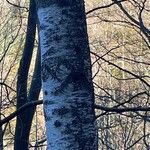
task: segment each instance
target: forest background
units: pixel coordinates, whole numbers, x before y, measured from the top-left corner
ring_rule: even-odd
[[[150,94],[150,50],[150,22],[149,18],[150,12],[150,1],[146,0],[85,0],[89,40],[91,52],[93,75],[93,82],[95,90],[95,96],[96,102],[95,107],[97,118],[97,125],[99,133],[99,149],[116,150],[124,149],[125,150],[131,149],[145,150],[150,148],[150,113],[149,115],[150,108],[149,104]],[[0,102],[0,114],[1,112],[0,122],[1,126],[0,131],[0,149],[13,149],[13,146],[15,137],[16,121],[15,116],[18,114],[16,113],[12,113],[16,111],[17,93],[18,70],[20,65],[20,61],[23,57],[28,23],[29,4],[29,0],[15,0],[11,1],[5,0],[0,0]],[[37,105],[32,124],[29,141],[29,149],[46,149],[46,141],[44,120],[42,108],[42,91],[40,97],[33,101],[22,109],[17,112],[22,114],[26,108]],[[27,75],[27,80],[28,96],[35,76],[34,71],[36,67],[38,55],[37,51],[38,47],[38,38],[36,34],[36,40],[34,44],[34,48],[30,65],[29,73]],[[40,83],[37,87],[37,92],[40,88]]]

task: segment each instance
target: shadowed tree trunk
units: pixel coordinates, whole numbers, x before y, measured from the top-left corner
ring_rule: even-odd
[[[40,40],[42,60],[42,79],[44,98],[44,108],[46,124],[47,136],[47,140],[48,150],[97,150],[97,134],[95,122],[94,101],[94,92],[91,78],[91,69],[90,52],[88,42],[88,38],[87,34],[85,13],[83,0],[36,0],[37,6],[38,21]]]
[[[38,100],[41,89],[41,63],[40,48],[39,48],[37,53],[35,65],[34,71],[31,84],[29,91],[28,98],[27,97],[28,102],[36,101]],[[27,109],[26,125],[26,129],[24,133],[26,138],[27,143],[29,144],[30,131],[32,124],[33,117],[36,109],[36,106],[32,106],[34,107],[29,107],[29,109]]]
[[[34,45],[35,36],[36,30],[36,6],[34,0],[31,0],[30,3],[29,13],[28,20],[27,33],[26,38],[25,45],[22,58],[20,64],[18,72],[17,89],[17,109],[19,108],[30,101],[37,100],[39,95],[40,89],[41,88],[40,85],[40,60],[37,54],[36,66],[34,72],[33,78],[29,92],[29,96],[27,96],[27,85],[28,73],[32,56]],[[18,115],[17,118],[15,132],[14,150],[28,150],[29,138],[29,136],[32,120],[35,111],[35,107],[33,107],[29,109]]]

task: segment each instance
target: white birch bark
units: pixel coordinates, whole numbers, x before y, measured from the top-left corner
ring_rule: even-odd
[[[82,0],[78,1],[79,0],[64,0],[63,2],[59,0],[43,2],[38,0],[37,4],[37,8],[39,23],[39,30],[42,60],[42,78],[43,82],[44,104],[44,108],[46,124],[48,147],[49,150],[97,150],[97,136],[95,124],[94,103],[93,88],[91,80],[91,68],[87,35],[86,30],[86,26],[84,10],[84,4]]]

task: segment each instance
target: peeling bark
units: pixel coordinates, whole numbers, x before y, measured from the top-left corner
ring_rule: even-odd
[[[90,51],[89,49],[85,15],[84,4],[83,0],[64,0],[62,3],[62,0],[53,0],[47,1],[37,0],[37,8],[39,24],[39,30],[41,50],[42,72],[43,87],[44,99],[44,108],[47,134],[48,150],[97,150],[97,133],[95,123],[94,100],[94,92],[91,78],[91,72]]]

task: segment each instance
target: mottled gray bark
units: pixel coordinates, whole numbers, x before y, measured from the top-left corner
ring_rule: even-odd
[[[91,77],[91,71],[90,52],[88,42],[88,38],[87,34],[85,13],[83,0],[37,0],[37,8],[39,24],[39,31],[41,48],[42,62],[42,73],[44,100],[44,108],[46,124],[47,136],[48,150],[97,150],[97,133],[95,123],[94,100],[94,92]]]

